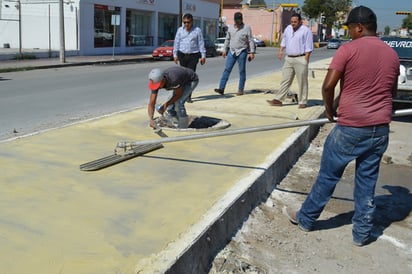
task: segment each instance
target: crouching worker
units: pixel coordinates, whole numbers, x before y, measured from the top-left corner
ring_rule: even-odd
[[[174,128],[177,122],[177,128],[187,128],[189,119],[184,104],[198,84],[198,75],[192,70],[184,67],[174,66],[163,70],[158,68],[151,70],[148,77],[149,78],[149,82],[148,86],[151,92],[148,108],[148,113],[150,120],[150,126],[154,128],[156,127],[156,123],[154,120],[154,114],[155,108],[158,113],[161,114],[169,126],[170,123]],[[156,105],[157,98],[159,89],[163,88],[169,90],[173,90],[169,96],[167,101],[160,105]]]

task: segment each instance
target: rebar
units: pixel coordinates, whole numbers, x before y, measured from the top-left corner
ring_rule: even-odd
[[[258,132],[281,129],[296,127],[315,125],[320,125],[332,122],[325,118],[321,118],[319,119],[293,122],[254,127],[229,130],[215,132],[211,132],[199,134],[195,134],[183,136],[171,137],[167,137],[160,139],[156,139],[140,141],[128,141],[118,142],[116,148],[122,148],[130,146],[132,147],[135,146],[153,144],[174,142],[199,139],[216,137]],[[400,110],[395,110],[391,117],[395,117],[412,115],[412,109],[402,109]]]

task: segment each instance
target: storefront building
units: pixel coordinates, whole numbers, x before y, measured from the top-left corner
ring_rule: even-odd
[[[194,18],[194,24],[202,29],[204,36],[213,41],[218,35],[219,1],[205,0],[133,0],[64,0],[64,17],[65,49],[69,52],[73,52],[80,55],[110,54],[113,50],[117,54],[128,54],[149,52],[166,40],[173,39],[179,24],[179,14],[191,13]],[[0,0],[0,45],[9,45],[13,48],[18,48],[20,44],[22,48],[29,49],[33,48],[59,50],[60,44],[59,3],[55,0],[38,0],[34,1],[26,0]]]

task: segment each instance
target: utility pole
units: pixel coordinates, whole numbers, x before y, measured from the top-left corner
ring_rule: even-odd
[[[19,29],[19,56],[21,59],[22,55],[22,30],[21,13],[21,2],[22,1],[18,0],[18,13]]]
[[[178,23],[179,23],[178,27],[182,26],[182,15],[183,17],[182,10],[182,0],[179,0],[179,18]]]
[[[224,0],[221,0],[220,7],[219,21],[220,23],[219,28],[220,26],[219,31],[219,37],[223,37],[223,14]]]
[[[65,57],[65,42],[64,23],[64,11],[63,0],[59,0],[59,18],[60,36],[60,63],[64,63],[66,62]]]

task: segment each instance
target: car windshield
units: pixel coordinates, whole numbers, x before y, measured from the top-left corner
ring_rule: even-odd
[[[338,39],[330,39],[329,42],[340,42],[340,40]]]
[[[166,41],[162,44],[160,45],[163,47],[173,47],[173,42],[174,44],[173,40],[168,40],[170,41]]]

